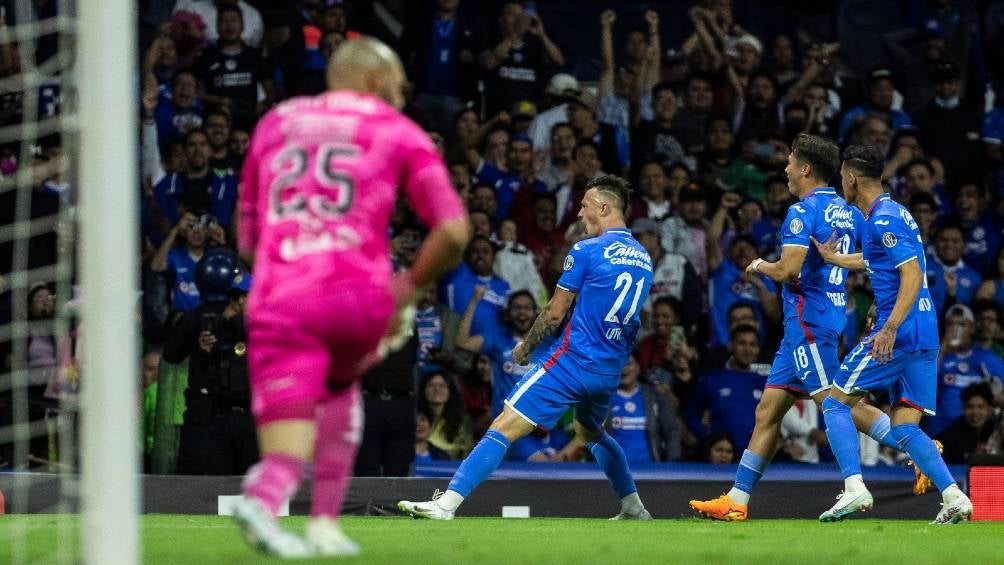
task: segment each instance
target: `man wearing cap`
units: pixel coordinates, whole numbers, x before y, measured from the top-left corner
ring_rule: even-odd
[[[892,72],[887,69],[876,69],[870,73],[866,81],[867,89],[867,103],[851,108],[841,119],[838,130],[840,140],[843,141],[852,125],[864,115],[871,114],[877,114],[888,117],[893,129],[901,129],[913,127],[913,122],[907,113],[899,109],[893,108],[895,89],[892,78]]]
[[[537,107],[534,103],[527,100],[517,100],[512,106],[509,113],[511,118],[510,127],[512,135],[527,134],[530,126],[533,120],[537,115]]]
[[[578,81],[574,76],[563,73],[558,73],[551,77],[545,90],[545,98],[553,102],[553,107],[539,113],[532,121],[528,130],[528,134],[531,138],[536,149],[548,149],[551,145],[551,132],[554,126],[568,121],[568,99],[580,95],[582,91]]]
[[[971,103],[968,97],[963,98],[963,85],[959,68],[953,61],[943,61],[934,69],[933,78],[935,94],[914,116],[919,132],[920,139],[927,154],[941,160],[946,170],[966,174],[976,170],[982,163],[982,155],[980,138],[981,120],[978,111]],[[983,92],[978,92],[981,104]]]
[[[1004,364],[999,357],[991,351],[973,344],[974,322],[973,312],[965,305],[955,304],[946,311],[944,319],[944,333],[942,339],[942,353],[938,370],[936,415],[924,419],[924,430],[932,437],[936,437],[962,415],[963,404],[962,391],[970,385],[985,382],[989,383],[996,390],[1000,391],[1004,377]]]
[[[660,227],[655,220],[648,218],[638,218],[631,226],[633,235],[649,254],[653,263],[653,278],[649,298],[644,304],[641,318],[647,322],[655,301],[665,296],[671,296],[681,301],[683,308],[684,325],[689,329],[697,324],[701,313],[702,301],[701,283],[696,271],[682,254],[665,252],[661,244]]]
[[[509,1],[503,8],[498,18],[498,42],[492,47],[481,52],[479,62],[487,77],[487,114],[493,115],[505,109],[514,100],[520,99],[539,100],[545,69],[550,66],[563,66],[565,61],[561,51],[548,37],[539,16],[527,14],[521,4]]]

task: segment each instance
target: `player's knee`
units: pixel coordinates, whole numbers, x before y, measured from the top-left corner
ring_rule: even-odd
[[[577,437],[581,438],[584,443],[590,443],[594,442],[604,433],[602,428],[595,430],[589,428],[577,420],[573,420],[573,426]]]
[[[845,411],[849,412],[850,408],[848,404],[842,401],[831,393],[832,394],[824,399],[821,405],[822,410],[824,414],[828,412],[840,412]]]
[[[761,402],[757,407],[755,413],[755,426],[759,428],[767,427],[771,427],[779,425],[784,414],[777,409],[777,405],[772,403],[765,403]]]
[[[529,434],[535,428],[534,424],[530,422],[506,406],[503,411],[492,423],[490,428],[500,433],[511,443]]]

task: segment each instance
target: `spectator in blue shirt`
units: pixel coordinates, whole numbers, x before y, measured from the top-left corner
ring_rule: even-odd
[[[495,256],[495,245],[486,237],[473,237],[465,254],[465,261],[443,279],[440,286],[440,301],[448,306],[459,315],[463,314],[474,292],[475,286],[485,286],[486,290],[475,311],[471,325],[471,335],[495,335],[502,331],[502,314],[510,291],[509,284],[492,273]]]
[[[155,276],[163,276],[171,289],[170,304],[172,310],[185,311],[194,309],[202,302],[195,281],[195,266],[202,257],[208,243],[219,245],[225,244],[225,234],[221,227],[205,214],[186,212],[170,231],[151,260],[150,269]]]
[[[884,69],[878,69],[871,72],[866,82],[867,90],[867,102],[848,110],[841,120],[839,126],[839,137],[842,142],[852,125],[863,116],[870,114],[877,114],[887,117],[893,129],[900,129],[913,127],[913,122],[906,112],[892,108],[895,91],[891,71]]]
[[[514,197],[521,187],[529,187],[531,194],[545,191],[547,186],[535,177],[533,169],[533,148],[530,138],[523,133],[510,137],[506,153],[506,160],[507,170],[502,170],[483,159],[477,164],[476,175],[479,182],[494,186],[497,203],[497,209],[493,220],[497,222],[510,216],[510,210],[514,204]]]
[[[182,69],[175,72],[171,79],[170,88],[161,87],[154,115],[157,126],[157,137],[160,145],[165,146],[181,136],[190,129],[201,127],[203,121],[201,104],[197,96],[197,81],[193,71],[186,69]]]
[[[700,380],[684,411],[684,421],[691,432],[701,441],[714,432],[724,432],[732,439],[736,452],[742,452],[748,445],[755,423],[755,413],[766,382],[766,375],[755,372],[753,365],[756,361],[760,350],[757,330],[750,326],[741,326],[732,331],[729,349],[731,357],[724,368],[704,376]],[[708,419],[703,417],[708,411]]]
[[[727,255],[722,253],[721,239],[730,211],[738,207],[742,200],[738,193],[728,192],[723,194],[719,208],[712,219],[706,242],[708,266],[710,274],[709,289],[709,302],[711,306],[711,320],[712,326],[711,347],[719,347],[728,343],[727,314],[731,306],[737,302],[745,302],[752,305],[763,328],[765,318],[773,322],[779,321],[781,312],[776,284],[765,276],[755,277],[752,282],[747,282],[742,275],[744,268],[757,257],[757,245],[747,236],[736,236],[728,245]]]
[[[948,219],[946,223],[957,223],[962,229],[965,246],[963,257],[967,264],[982,273],[991,266],[1002,243],[1004,223],[991,207],[992,200],[985,186],[974,182],[967,182],[958,188],[955,201],[956,214]]]
[[[672,406],[667,401],[668,385],[660,380],[640,381],[640,366],[632,353],[623,369],[617,391],[612,397],[609,414],[605,426],[606,430],[621,446],[629,463],[641,463],[676,460],[681,458],[681,429]]]
[[[944,225],[935,233],[935,254],[928,262],[928,272],[934,280],[932,298],[935,303],[936,311],[941,312],[946,304],[957,303],[969,305],[982,281],[980,274],[963,260],[964,241],[961,228],[954,225]],[[946,284],[941,287],[941,280]]]
[[[972,385],[987,383],[999,388],[1004,378],[1004,365],[998,355],[973,343],[975,318],[973,313],[967,306],[956,304],[948,309],[945,315],[944,332],[942,344],[942,353],[938,369],[937,408],[935,416],[924,420],[924,428],[932,437],[936,437],[963,415],[964,390]]]
[[[214,174],[210,167],[210,145],[206,133],[199,128],[188,132],[185,136],[185,148],[187,167],[185,171],[166,174],[153,188],[153,197],[161,214],[170,223],[176,223],[181,216],[183,210],[207,209],[218,224],[226,230],[231,226],[236,206],[238,179],[236,175],[229,172],[222,174]],[[155,244],[162,243],[162,238],[157,234],[149,234]]]

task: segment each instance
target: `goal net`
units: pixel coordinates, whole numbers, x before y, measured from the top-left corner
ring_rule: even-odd
[[[5,515],[0,517],[0,563],[135,563],[138,555],[138,451],[136,401],[138,367],[136,317],[137,193],[134,66],[134,5],[127,0],[0,0],[0,493]]]

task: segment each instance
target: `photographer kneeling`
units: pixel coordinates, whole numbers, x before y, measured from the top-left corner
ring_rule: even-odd
[[[177,469],[178,474],[241,475],[258,460],[259,455],[250,403],[244,309],[252,276],[241,272],[236,254],[227,248],[218,247],[208,251],[196,266],[195,281],[202,299],[202,305],[183,314],[168,332],[162,358],[171,363],[180,363],[189,357],[189,372],[188,385],[185,391],[186,409],[180,435]]]

